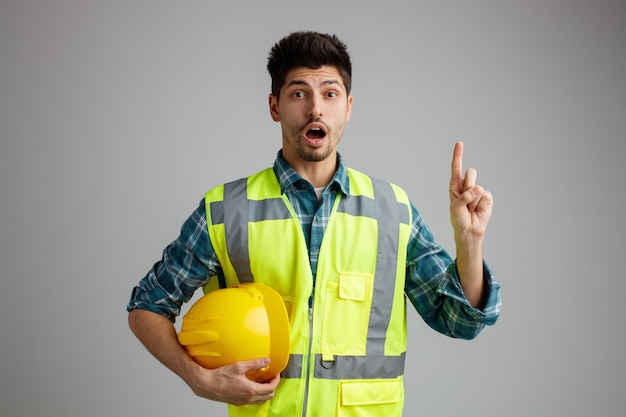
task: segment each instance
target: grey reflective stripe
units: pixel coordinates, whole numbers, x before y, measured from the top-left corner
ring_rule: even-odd
[[[375,200],[368,197],[362,196],[349,196],[345,198],[342,198],[337,209],[337,212],[341,212],[356,216],[360,216],[372,218],[376,219],[376,207]]]
[[[333,362],[323,364],[321,355],[316,355],[315,360],[315,367],[314,374],[315,378],[326,379],[382,379],[395,378],[404,374],[405,356],[405,352],[398,356],[335,356]]]
[[[266,220],[280,220],[292,218],[291,214],[281,198],[272,198],[265,200],[246,200],[248,206],[248,221],[255,222]],[[212,224],[220,224],[225,223],[224,216],[224,201],[210,202],[211,217]],[[234,226],[235,219],[229,214],[230,221],[224,226],[229,229]]]
[[[390,185],[381,181],[372,179],[376,206],[376,216],[378,223],[378,245],[375,276],[366,347],[366,355],[383,356],[387,329],[390,321],[395,289],[399,238],[399,225],[396,198]]]
[[[299,378],[302,376],[303,354],[291,354],[289,358],[288,363],[285,369],[281,373],[281,378]]]
[[[333,362],[323,362],[320,354],[315,355],[314,378],[343,380],[356,379],[385,379],[394,378],[403,375],[404,371],[406,354],[403,353],[399,356],[334,356]],[[289,360],[288,365],[281,373],[281,378],[300,378],[302,374],[302,368],[303,354],[291,354]]]
[[[241,179],[224,185],[224,190],[223,213],[225,232],[226,245],[229,257],[237,274],[237,277],[240,282],[247,282],[254,281],[251,271],[248,247],[248,213],[249,211],[247,201],[247,179]]]
[[[249,216],[249,222],[257,222],[267,220],[278,220],[291,219],[292,216],[282,198],[269,198],[271,199],[259,200],[248,200],[250,205]]]
[[[211,224],[220,224],[224,223],[224,212],[223,201],[218,201],[216,202],[211,202],[210,205],[210,210]]]
[[[364,196],[348,196],[340,201],[337,211],[338,212],[372,218],[376,219],[376,205],[375,200]],[[397,210],[397,218],[401,224],[409,224],[409,214],[407,205],[396,201],[395,203]],[[395,202],[395,196],[392,195],[393,198]]]
[[[264,220],[276,220],[293,218],[282,198],[274,198],[263,200],[247,200],[247,179],[241,179],[224,185],[224,200],[219,202],[211,202],[210,207],[212,224],[224,224],[227,252],[240,282],[249,282],[255,280],[251,272],[248,241],[248,222],[256,222]]]

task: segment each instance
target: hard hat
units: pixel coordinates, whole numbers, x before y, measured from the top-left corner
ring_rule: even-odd
[[[290,332],[288,315],[282,298],[274,289],[262,284],[253,282],[239,284],[207,293],[195,302],[184,317],[178,337],[179,342],[196,362],[207,368],[212,369],[236,362],[267,357],[271,359],[269,365],[259,370],[250,371],[246,374],[249,379],[261,382],[269,380],[278,374],[286,367],[289,357]]]

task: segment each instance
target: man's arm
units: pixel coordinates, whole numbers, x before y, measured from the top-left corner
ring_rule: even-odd
[[[241,362],[211,370],[204,368],[195,362],[178,342],[175,329],[170,320],[156,313],[140,309],[133,309],[129,313],[128,319],[131,330],[153,356],[187,383],[196,395],[212,400],[237,405],[264,403],[273,397],[280,378],[279,376],[266,383],[259,383],[249,380],[244,374],[249,371],[264,368],[268,363],[269,359],[265,358]]]

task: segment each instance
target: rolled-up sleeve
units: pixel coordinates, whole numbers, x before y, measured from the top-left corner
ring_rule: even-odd
[[[133,289],[127,308],[128,312],[134,309],[145,309],[162,315],[174,322],[176,317],[180,314],[182,304],[190,300],[196,290],[209,282],[212,276],[216,276],[220,268],[219,262],[210,241],[207,228],[204,198],[198,207],[184,223],[178,237],[163,250],[162,257],[148,272]]]
[[[407,250],[407,263],[405,293],[422,318],[430,327],[447,336],[464,339],[474,339],[486,325],[493,325],[499,317],[501,304],[501,288],[487,265],[483,262],[483,275],[485,290],[485,303],[482,309],[475,308],[469,303],[462,290],[455,262],[445,250],[435,242],[434,238],[418,211],[412,205],[413,215],[413,223],[410,241]]]

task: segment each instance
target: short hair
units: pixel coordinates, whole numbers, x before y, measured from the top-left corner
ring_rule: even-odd
[[[285,82],[287,73],[293,69],[305,67],[312,69],[318,69],[323,66],[334,66],[341,76],[348,95],[351,90],[351,60],[346,45],[335,35],[325,34],[312,31],[297,31],[286,36],[275,44],[271,49],[268,56],[267,69],[271,77],[271,92],[278,98],[281,89]]]

